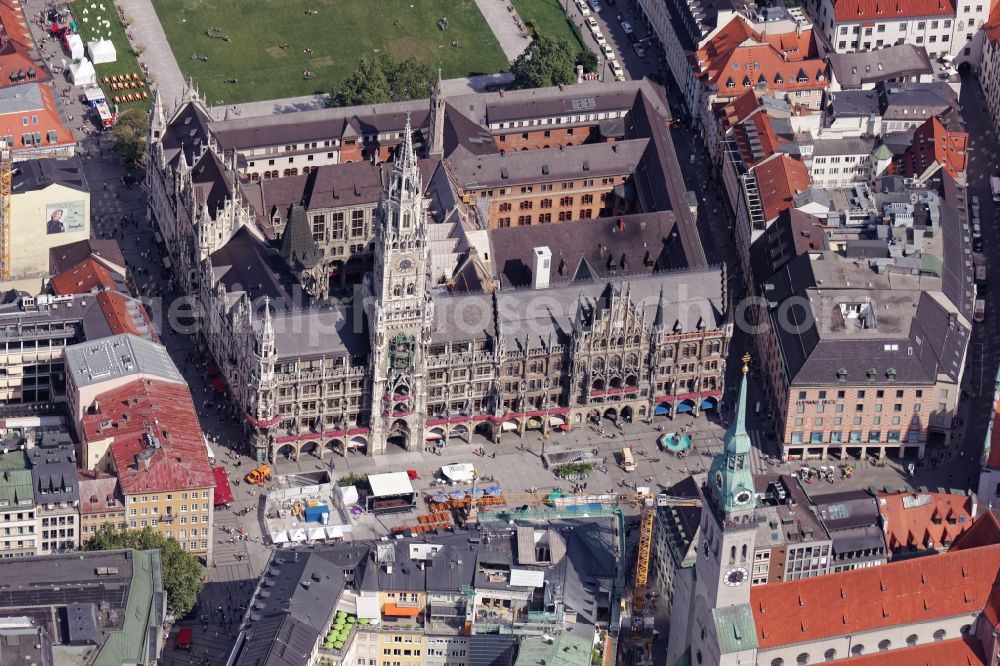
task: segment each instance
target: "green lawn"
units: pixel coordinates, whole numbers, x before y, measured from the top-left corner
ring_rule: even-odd
[[[235,103],[299,96],[331,90],[354,71],[359,57],[386,49],[397,59],[413,57],[436,68],[440,67],[445,78],[501,72],[510,66],[474,0],[152,0],[183,75],[194,79],[210,104]],[[217,28],[214,34],[231,38],[229,42],[206,35],[209,28]],[[437,25],[440,18],[448,18],[449,28],[443,31]],[[303,70],[315,72],[315,79],[304,80]],[[208,62],[193,60],[191,55],[208,56]],[[310,16],[306,10],[315,10],[319,13]]]
[[[109,33],[116,50],[117,58],[115,62],[95,65],[98,80],[111,104],[114,96],[146,91],[150,99],[137,102],[119,104],[121,112],[137,106],[147,111],[152,101],[152,94],[146,86],[124,91],[113,91],[109,84],[104,84],[103,77],[134,73],[142,75],[142,70],[126,39],[125,30],[116,11],[113,0],[95,0],[98,9],[90,8],[90,3],[71,3],[69,6],[77,23],[79,32],[85,45],[91,41],[101,38],[108,38]],[[106,27],[97,17],[99,17],[111,25]],[[87,14],[83,13],[84,6],[88,9]]]
[[[553,37],[566,39],[576,50],[584,50],[585,46],[580,40],[578,35],[570,26],[563,6],[564,2],[571,2],[575,0],[510,0],[524,22],[533,24],[538,33]]]

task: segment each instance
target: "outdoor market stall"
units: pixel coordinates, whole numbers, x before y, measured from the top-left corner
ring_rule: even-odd
[[[78,86],[97,85],[97,76],[93,64],[85,58],[69,65],[70,75],[72,84]]]
[[[117,61],[117,53],[114,44],[109,40],[98,40],[87,43],[87,50],[91,60],[95,64],[111,63]]]
[[[408,511],[416,505],[416,494],[406,471],[389,473],[369,475],[368,479],[371,491],[367,498],[367,507],[369,511],[377,512]]]

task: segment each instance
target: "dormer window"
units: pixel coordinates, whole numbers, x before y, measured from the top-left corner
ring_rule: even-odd
[[[878,373],[876,368],[869,368],[866,373],[869,380],[874,380],[877,376]]]
[[[839,381],[846,381],[848,374],[846,368],[840,368],[837,372],[837,377]]]
[[[781,76],[779,72],[778,74],[776,74],[774,79],[774,83],[778,85],[782,85],[784,82],[783,78]]]
[[[731,78],[727,78],[727,80],[726,84],[727,88],[734,88],[735,84],[734,80],[730,77]]]

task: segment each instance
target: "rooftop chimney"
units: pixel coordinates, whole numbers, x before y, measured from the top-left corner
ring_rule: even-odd
[[[550,249],[546,246],[533,248],[534,262],[532,274],[532,287],[535,289],[544,289],[549,287],[550,283],[551,260],[552,254]]]

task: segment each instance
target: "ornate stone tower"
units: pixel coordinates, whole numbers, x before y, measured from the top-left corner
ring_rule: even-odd
[[[692,655],[702,650],[708,655],[716,643],[715,624],[712,619],[712,609],[749,603],[756,530],[757,526],[753,477],[749,460],[752,443],[746,429],[745,419],[748,363],[751,357],[745,354],[741,385],[733,421],[725,434],[724,449],[714,460],[709,470],[704,492],[699,549],[696,563],[695,608],[691,634]]]
[[[432,157],[443,157],[444,149],[443,145],[445,106],[445,98],[441,73],[439,68],[438,77],[430,98],[430,136],[428,142],[429,148],[428,155]]]
[[[429,263],[426,222],[426,204],[422,196],[422,181],[413,148],[410,122],[407,117],[404,142],[393,164],[393,168],[379,211],[375,232],[375,254],[373,271],[365,277],[364,304],[371,344],[370,389],[371,393],[370,454],[385,453],[387,444],[392,443],[407,449],[422,444],[426,411],[425,366],[433,319],[433,307],[427,282]]]

